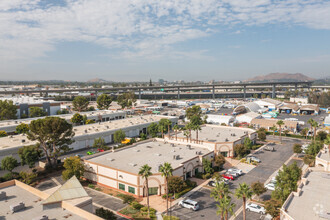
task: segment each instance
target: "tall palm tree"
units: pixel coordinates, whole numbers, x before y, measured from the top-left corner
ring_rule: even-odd
[[[300,132],[303,137],[304,135],[306,140],[307,139],[308,131],[310,129],[307,128],[305,128],[300,131],[302,132]]]
[[[168,178],[172,176],[173,169],[170,163],[166,162],[164,164],[160,166],[160,171],[162,176],[165,177],[166,194],[166,215],[168,215]]]
[[[177,133],[179,129],[179,127],[176,123],[173,127],[173,129],[175,132],[175,137],[177,141]]]
[[[214,188],[212,190],[210,196],[214,198],[217,201],[221,199],[226,195],[230,193],[229,188],[230,187],[223,182],[219,183],[217,180],[215,183],[216,184]]]
[[[313,127],[314,143],[316,139],[316,130],[319,126],[318,122],[314,121],[311,126]]]
[[[235,203],[232,203],[231,198],[230,196],[226,195],[220,200],[220,206],[224,211],[223,215],[225,216],[225,220],[228,220],[228,214],[234,215],[234,209],[236,205]],[[218,212],[217,213],[218,215]]]
[[[273,131],[273,138],[275,136],[275,132],[277,129],[278,128],[274,125],[269,129]]]
[[[138,174],[142,176],[146,181],[146,188],[147,202],[148,212],[148,216],[150,216],[150,212],[149,199],[149,192],[148,181],[148,177],[152,175],[151,168],[148,164],[144,164],[146,165],[143,165],[140,169]]]
[[[281,137],[282,131],[282,125],[284,125],[284,124],[283,120],[278,120],[276,124],[279,126],[279,131],[280,139],[280,143],[282,143],[282,135]]]
[[[235,192],[235,196],[239,199],[243,198],[243,220],[246,220],[246,199],[250,199],[252,197],[253,193],[249,186],[245,183],[241,183],[243,184],[239,184],[239,186],[236,190]]]

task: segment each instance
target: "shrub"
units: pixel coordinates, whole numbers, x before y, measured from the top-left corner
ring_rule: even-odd
[[[302,151],[302,146],[299,144],[294,144],[293,147],[293,152],[296,153],[301,153]]]
[[[95,189],[95,185],[93,184],[88,184],[88,187],[94,189]]]
[[[131,204],[131,205],[134,209],[139,210],[144,207],[143,205],[136,201],[133,201]]]
[[[96,186],[95,190],[100,191],[101,191],[101,188],[97,187]]]
[[[27,173],[22,171],[22,172],[19,173],[19,177],[20,176],[22,182],[29,185],[30,184],[32,183],[34,179],[38,176],[37,173]]]
[[[204,174],[202,176],[203,179],[207,179],[211,178],[212,174],[208,173]]]
[[[193,187],[193,188],[197,186],[197,183],[188,179],[185,181],[185,182],[188,187]]]
[[[311,155],[305,155],[303,159],[303,162],[311,167],[314,166],[315,161],[315,157]]]
[[[111,211],[107,209],[105,209],[101,207],[101,208],[96,209],[96,210],[95,214],[100,217],[107,220],[116,220],[117,218],[115,214]]]
[[[190,187],[188,188],[187,188],[179,193],[175,194],[175,199],[177,199],[188,192],[194,188]]]
[[[135,198],[133,196],[124,194],[118,194],[117,196],[122,199],[124,204],[131,204],[134,200],[135,202]]]
[[[18,178],[18,174],[16,173],[8,173],[4,175],[3,178],[4,181],[7,181]]]

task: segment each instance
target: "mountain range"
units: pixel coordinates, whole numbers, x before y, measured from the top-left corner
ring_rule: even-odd
[[[256,77],[245,80],[243,81],[246,82],[282,82],[287,81],[285,82],[292,81],[312,81],[316,79],[314,79],[305,75],[301,73],[268,73],[270,74],[257,76]]]

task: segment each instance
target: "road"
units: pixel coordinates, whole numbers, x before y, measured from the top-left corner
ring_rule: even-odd
[[[230,186],[231,193],[239,186],[239,184],[244,182],[250,184],[253,182],[259,181],[263,183],[289,159],[293,154],[292,147],[294,143],[298,143],[302,144],[303,140],[290,139],[285,141],[282,145],[276,144],[274,147],[276,151],[272,152],[262,150],[254,154],[256,156],[262,161],[260,164],[249,172],[240,177],[236,181],[231,181]],[[198,201],[200,205],[200,210],[194,212],[190,210],[176,206],[171,209],[173,210],[172,214],[179,217],[181,219],[206,219],[210,220],[215,219],[219,219],[219,216],[216,215],[216,203],[213,198],[210,197],[210,190],[207,188],[203,188],[188,197],[194,201]],[[232,195],[232,200],[236,205],[234,212],[236,212],[242,205],[242,200],[239,200]],[[259,219],[260,214],[248,213],[246,218],[252,220]],[[266,192],[261,198],[266,200],[270,198],[270,192]],[[242,212],[235,218],[237,219],[241,219]],[[297,161],[300,163],[302,161]]]

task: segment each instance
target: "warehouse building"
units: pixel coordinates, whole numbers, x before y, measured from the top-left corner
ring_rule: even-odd
[[[268,130],[270,130],[271,127],[276,126],[278,130],[279,128],[279,126],[277,124],[278,119],[254,119],[251,121],[251,125],[255,128],[254,129],[264,128]],[[296,121],[284,120],[284,125],[282,125],[282,131],[287,130],[292,131],[290,132],[296,133],[299,129],[299,123]]]
[[[148,164],[151,168],[153,175],[148,178],[149,191],[149,195],[163,195],[165,192],[165,179],[162,177],[159,169],[161,165],[167,162],[171,164],[173,169],[173,176],[178,176],[185,179],[195,175],[198,172],[203,172],[202,162],[203,158],[212,159],[215,153],[203,147],[193,146],[181,143],[179,144],[174,144],[166,142],[162,139],[154,139],[153,141],[149,140],[137,143],[127,147],[116,150],[113,152],[103,152],[84,158],[84,162],[86,166],[85,178],[101,185],[140,197],[146,196],[145,178],[137,174],[143,165]]]
[[[68,146],[74,150],[81,149],[92,146],[96,138],[103,138],[107,144],[109,143],[113,143],[114,139],[113,136],[115,132],[121,129],[125,132],[127,137],[138,137],[142,133],[147,133],[147,127],[153,122],[157,123],[163,118],[167,118],[172,121],[173,125],[177,123],[178,119],[177,117],[168,116],[150,115],[145,115],[147,116],[142,116],[127,118],[120,120],[111,121],[100,123],[78,126],[74,127],[73,130],[75,132],[75,136],[73,138],[75,142]],[[23,135],[14,135],[0,138],[0,162],[3,157],[8,156],[13,156],[18,159],[19,159],[17,152],[19,148],[24,146],[36,144],[35,142],[28,140],[27,136]]]
[[[299,113],[299,108],[298,104],[292,103],[286,103],[280,107],[279,108],[279,112],[281,113],[285,113],[289,114],[294,113]]]
[[[207,120],[206,118],[207,123],[214,124],[218,124],[223,125],[221,124],[229,125],[233,123],[234,123],[235,119],[233,116],[227,115],[208,114],[207,115]]]
[[[65,219],[78,220],[82,219],[95,220],[101,220],[103,219],[93,214],[92,198],[88,196],[85,190],[75,176],[69,180],[62,186],[55,187],[44,191],[41,191],[17,180],[13,180],[6,182],[0,184],[0,218],[3,219],[24,220],[28,219],[37,220],[60,219]]]
[[[226,157],[234,157],[234,146],[238,144],[243,144],[245,139],[246,138],[250,138],[254,144],[257,138],[257,134],[255,130],[247,128],[233,127],[214,125],[204,125],[198,133],[198,141],[194,137],[190,142],[190,138],[187,138],[182,132],[177,134],[177,137],[174,135],[172,135],[169,141],[167,136],[164,138],[172,143],[188,143],[194,146],[199,146],[204,147],[212,151],[216,154],[220,153]],[[192,136],[194,136],[195,131],[192,131]]]
[[[79,114],[84,115],[86,115],[87,119],[92,120],[96,122],[102,121],[102,122],[115,120],[122,119],[126,118],[126,114],[125,111],[117,111],[105,110],[101,110],[99,111],[82,112]],[[37,118],[32,118],[22,119],[12,120],[0,121],[0,130],[7,131],[5,132],[10,133],[15,132],[17,126],[22,123],[28,124],[32,121],[38,119],[43,118],[45,117],[39,117]],[[61,115],[56,115],[56,116],[64,119],[71,123],[70,121],[72,117],[75,114],[65,114]]]

